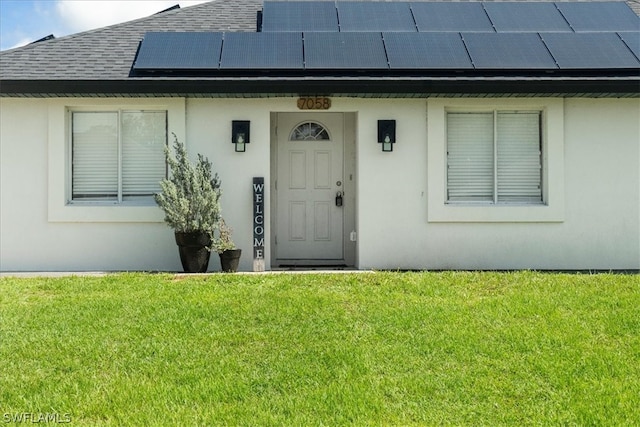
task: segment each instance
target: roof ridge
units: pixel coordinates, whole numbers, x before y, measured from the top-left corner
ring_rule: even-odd
[[[58,37],[35,43],[35,41],[22,46],[17,47],[0,51],[0,55],[5,53],[12,52],[19,50],[27,50],[37,48],[55,43],[56,42],[70,40],[103,31],[115,29],[132,25],[136,25],[142,22],[156,20],[165,18],[170,15],[174,15],[190,11],[201,7],[208,6],[219,1],[217,0],[211,0],[204,3],[182,7],[175,9],[163,10],[150,15],[109,25],[103,27],[95,28]]]

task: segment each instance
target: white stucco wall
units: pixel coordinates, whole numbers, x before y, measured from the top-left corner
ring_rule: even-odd
[[[357,178],[356,222],[357,234],[357,264],[358,268],[421,269],[640,269],[640,99],[493,100],[469,100],[469,104],[537,104],[552,111],[554,118],[549,144],[546,150],[553,158],[548,179],[553,203],[540,214],[470,212],[455,213],[450,221],[436,209],[442,178],[435,173],[445,162],[438,150],[438,108],[453,105],[465,107],[465,100],[416,100],[334,98],[331,111],[355,113]],[[243,250],[241,270],[251,270],[251,184],[253,176],[264,176],[268,193],[270,178],[271,112],[297,112],[296,99],[111,99],[0,99],[0,271],[112,270],[181,270],[172,232],[162,221],[162,214],[155,206],[105,208],[65,206],[67,132],[65,118],[66,107],[95,105],[164,106],[169,109],[169,130],[185,140],[191,153],[202,153],[211,159],[223,182],[223,214],[234,230],[234,240]],[[377,119],[397,120],[397,142],[392,153],[381,152],[376,133]],[[251,120],[251,141],[245,153],[235,153],[231,141],[231,120]],[[218,257],[213,253],[210,270],[219,269]],[[264,208],[270,213],[269,193]],[[270,242],[269,220],[265,242]],[[267,244],[267,267],[270,263],[270,250]]]
[[[65,270],[80,271],[103,270],[155,270],[178,269],[180,264],[175,255],[173,236],[168,233],[160,212],[153,212],[151,221],[147,212],[138,213],[139,208],[113,208],[68,207],[65,213],[64,187],[65,177],[65,135],[64,105],[81,105],[83,100],[1,99],[0,104],[0,252],[0,271],[56,271]]]
[[[434,103],[459,107],[467,105],[544,105],[556,116],[552,132],[561,131],[560,136],[547,135],[547,154],[563,155],[563,165],[554,165],[555,170],[546,183],[556,193],[551,204],[541,208],[540,216],[522,217],[521,212],[491,215],[497,210],[512,209],[493,207],[461,207],[452,213],[450,222],[437,215],[430,219],[430,202],[442,205],[442,200],[433,200],[430,193],[443,193],[444,154],[428,150],[425,136],[426,120],[420,113],[425,107],[418,103],[404,111],[399,105],[388,109],[386,101],[373,101],[370,106],[373,111],[379,109],[398,114],[398,141],[391,156],[378,156],[361,138],[359,157],[360,185],[359,212],[367,212],[359,217],[359,250],[360,268],[501,269],[638,269],[640,264],[640,102],[636,99],[581,99],[551,100],[549,106],[545,100],[438,100]],[[441,143],[431,130],[443,124],[429,115],[429,149]],[[442,171],[437,176],[423,167],[427,164]],[[361,120],[361,137],[372,126]],[[376,188],[386,188],[377,199],[366,195],[376,195]],[[563,144],[560,153],[554,144]],[[470,210],[462,216],[458,210]],[[390,171],[387,176],[379,171]]]

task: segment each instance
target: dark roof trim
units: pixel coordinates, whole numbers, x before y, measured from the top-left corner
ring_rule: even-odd
[[[156,15],[161,14],[166,12],[176,10],[181,8],[179,4],[177,4],[170,7],[158,12],[153,15]]]
[[[33,44],[41,42],[55,39],[55,38],[54,34],[49,34],[51,35],[48,35],[32,42],[28,44]]]
[[[41,94],[67,96],[89,96],[96,93],[106,97],[112,94],[135,96],[168,96],[196,94],[208,94],[212,96],[234,93],[247,96],[258,96],[262,94],[285,95],[295,94],[306,95],[366,94],[370,96],[383,95],[387,97],[391,94],[396,97],[437,94],[445,94],[474,96],[504,94],[515,94],[543,96],[571,95],[582,96],[586,93],[630,97],[640,97],[640,76],[613,78],[546,78],[542,77],[522,78],[446,78],[397,78],[393,79],[347,78],[247,78],[195,79],[146,79],[106,81],[14,80],[3,80],[0,86],[0,96],[8,97]]]

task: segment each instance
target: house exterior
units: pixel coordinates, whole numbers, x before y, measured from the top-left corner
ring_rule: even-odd
[[[243,250],[240,270],[252,271],[256,255],[268,269],[309,266],[344,266],[360,269],[461,269],[640,270],[640,20],[629,2],[489,3],[385,2],[219,0],[104,28],[0,52],[0,271],[182,270],[174,239],[151,195],[166,172],[161,149],[176,136],[191,153],[207,155],[222,180],[222,210],[237,245]],[[212,257],[209,270],[219,270],[218,261]]]

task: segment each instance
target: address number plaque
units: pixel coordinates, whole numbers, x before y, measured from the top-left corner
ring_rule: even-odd
[[[330,109],[331,105],[331,99],[327,97],[300,97],[297,102],[298,108],[302,110],[326,110]]]

